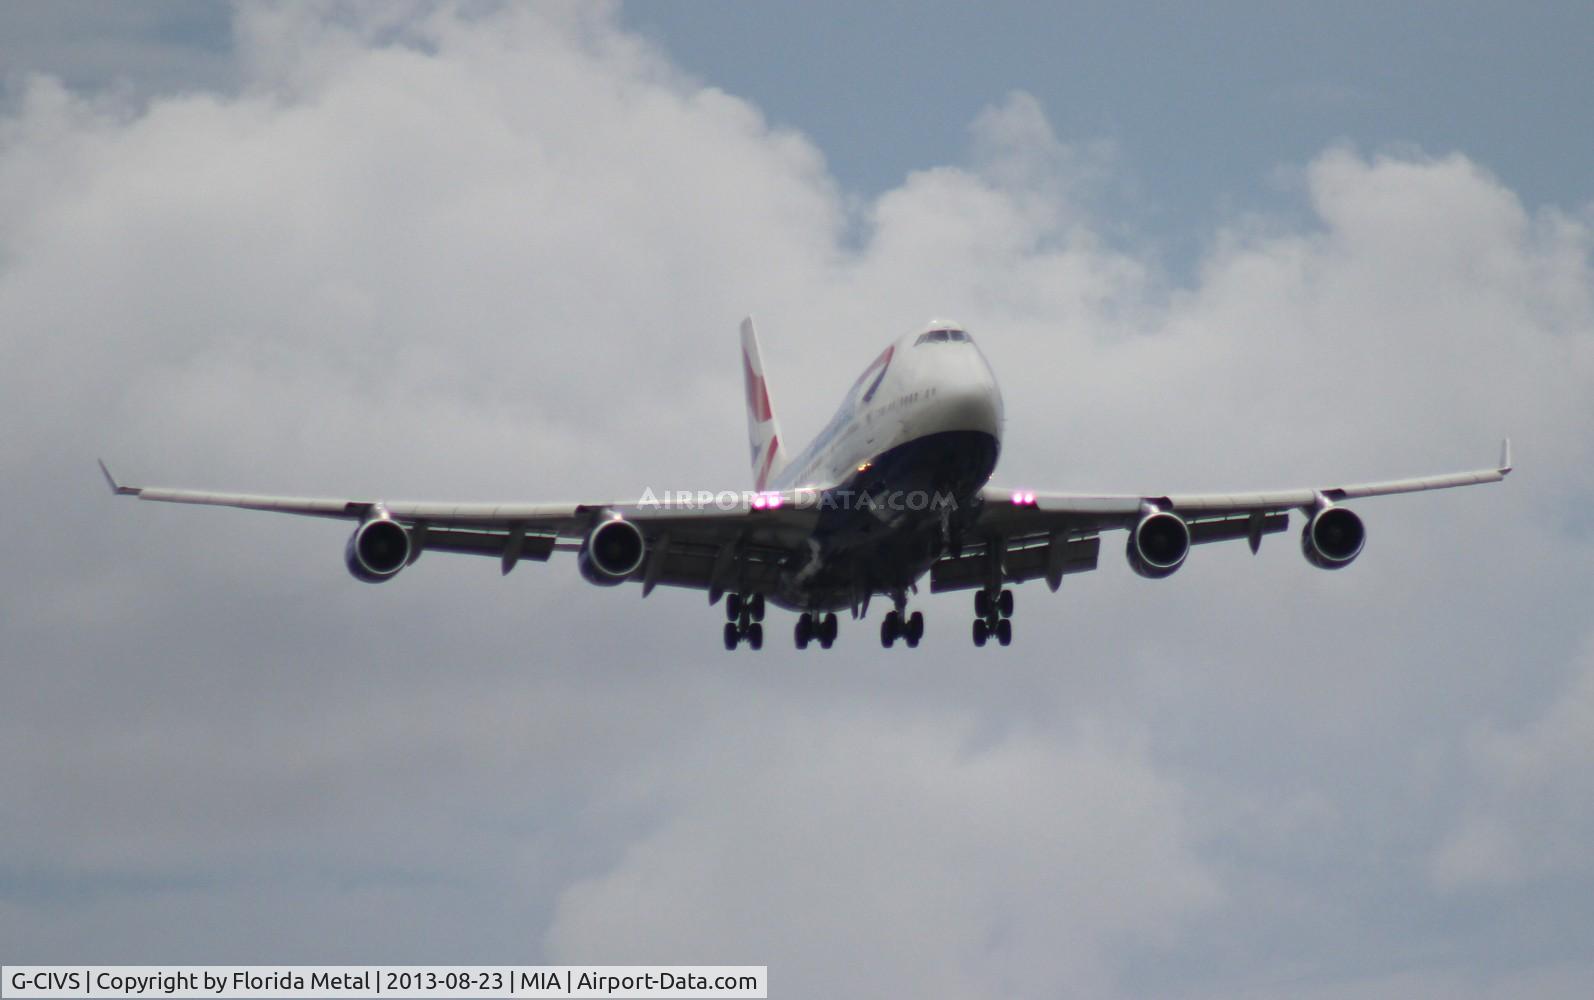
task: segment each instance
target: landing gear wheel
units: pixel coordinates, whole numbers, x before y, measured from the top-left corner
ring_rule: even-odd
[[[915,611],[908,619],[903,630],[904,637],[909,648],[916,648],[922,638],[924,631],[924,619],[921,611]]]
[[[980,647],[985,646],[990,634],[989,628],[986,622],[983,618],[976,618],[973,623],[972,634],[973,641],[975,646]]]
[[[805,612],[798,617],[794,632],[795,647],[800,650],[805,649],[815,636],[814,620],[812,615]]]
[[[975,616],[982,619],[990,617],[991,609],[990,593],[985,590],[980,590],[975,593],[974,600]]]
[[[995,634],[1000,645],[1005,647],[1011,644],[1012,638],[1012,623],[1010,619],[1004,618],[997,622],[995,629]]]
[[[760,622],[764,619],[765,607],[765,602],[763,594],[759,593],[751,596],[746,602],[749,608],[750,618],[756,622]]]
[[[751,649],[755,651],[762,649],[763,637],[763,632],[762,625],[755,622],[749,626],[746,632],[747,639]]]
[[[724,644],[727,651],[734,650],[738,644],[740,638],[740,634],[736,625],[728,621],[724,627]]]
[[[880,635],[881,643],[884,648],[891,648],[895,640],[901,634],[901,623],[897,612],[893,610],[885,615],[881,623]]]
[[[837,637],[838,631],[837,616],[833,613],[827,613],[823,618],[822,627],[816,629],[821,647],[829,650]]]
[[[997,602],[997,607],[1002,618],[1012,618],[1014,607],[1014,598],[1011,589],[1003,589],[1000,593]]]
[[[740,615],[742,608],[742,600],[740,595],[736,593],[731,593],[726,596],[726,618],[728,622],[734,622]]]

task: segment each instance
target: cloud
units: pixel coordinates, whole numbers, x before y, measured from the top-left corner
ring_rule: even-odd
[[[1494,886],[1515,886],[1543,879],[1585,878],[1594,873],[1594,806],[1587,797],[1586,777],[1594,766],[1594,657],[1585,649],[1563,691],[1534,718],[1517,726],[1480,728],[1469,746],[1469,798],[1460,825],[1442,842],[1433,858],[1432,875],[1442,888],[1474,890]]]
[[[1238,214],[1213,236],[1192,281],[1182,284],[1108,218],[1119,151],[1057,136],[1035,96],[1001,95],[971,125],[967,156],[917,170],[877,198],[857,203],[827,174],[823,151],[620,28],[610,7],[243,9],[234,21],[233,84],[138,101],[33,78],[0,122],[0,456],[11,546],[0,588],[6,698],[0,706],[0,937],[41,961],[120,960],[383,960],[445,950],[447,960],[769,961],[774,980],[846,993],[1225,995],[1287,983],[1348,996],[1414,984],[1589,984],[1594,970],[1561,928],[1587,926],[1589,893],[1533,892],[1545,884],[1587,887],[1585,615],[1594,335],[1587,208],[1530,205],[1467,156],[1326,149],[1295,174],[1305,221]],[[701,594],[587,588],[562,559],[500,577],[493,562],[433,555],[380,589],[349,581],[340,562],[345,525],[112,501],[91,464],[103,453],[123,477],[246,490],[438,498],[599,498],[745,482],[735,321],[757,312],[786,432],[813,432],[880,343],[937,313],[969,324],[1002,380],[1009,417],[1000,478],[1040,489],[1245,489],[1486,465],[1501,432],[1515,435],[1520,469],[1505,486],[1368,504],[1369,552],[1342,574],[1310,571],[1288,537],[1207,552],[1160,584],[1128,575],[1108,538],[1100,571],[1050,593],[1022,588],[1013,650],[971,650],[966,595],[919,596],[930,631],[917,656],[885,655],[850,621],[829,656],[790,651],[777,618],[763,654],[725,656]],[[1455,887],[1484,902],[1458,919]]]
[[[957,716],[904,720],[833,710],[820,717],[785,717],[740,727],[738,760],[723,760],[723,733],[684,774],[675,761],[628,794],[669,803],[656,826],[626,848],[614,867],[563,892],[550,933],[552,955],[580,963],[615,949],[651,961],[688,954],[707,962],[754,954],[782,973],[780,989],[807,994],[844,982],[846,991],[866,995],[888,990],[947,997],[1044,995],[1060,980],[1094,992],[1110,988],[1113,975],[1102,959],[1108,950],[1175,936],[1181,923],[1209,909],[1220,896],[1213,879],[1188,849],[1180,795],[1135,748],[1108,747],[1094,733],[1061,740],[1033,732],[1014,734],[993,745],[971,740]]]

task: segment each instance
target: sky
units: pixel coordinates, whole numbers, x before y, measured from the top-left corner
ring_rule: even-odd
[[[0,7],[0,476],[12,547],[0,576],[0,955],[6,962],[768,964],[773,995],[973,997],[1585,997],[1594,987],[1594,631],[1587,617],[1594,495],[1594,190],[1585,116],[1592,14],[1576,5],[1306,8],[761,5],[245,7],[21,4]],[[918,651],[879,649],[874,621],[843,623],[835,650],[795,652],[781,612],[761,653],[720,648],[721,613],[696,592],[589,587],[568,558],[519,566],[434,553],[380,587],[347,576],[344,523],[135,503],[107,495],[95,457],[129,481],[258,492],[407,499],[590,500],[747,483],[736,322],[757,315],[775,406],[794,441],[814,433],[880,345],[938,315],[966,324],[1002,382],[1007,420],[998,481],[1038,489],[1173,492],[1317,485],[1489,466],[1510,433],[1518,468],[1504,485],[1361,502],[1369,548],[1345,571],[1312,570],[1292,534],[1200,551],[1162,582],[1134,577],[1108,536],[1098,572],[1018,589],[1014,646],[972,649],[967,594],[915,597],[928,628]]]

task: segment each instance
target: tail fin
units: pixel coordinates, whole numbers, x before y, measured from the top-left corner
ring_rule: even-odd
[[[770,480],[779,475],[787,463],[788,455],[782,445],[778,423],[773,412],[752,318],[747,316],[741,323],[741,340],[743,357],[752,469],[755,489],[764,490]]]

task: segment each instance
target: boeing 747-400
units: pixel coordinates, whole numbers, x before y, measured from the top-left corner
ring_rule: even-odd
[[[146,500],[223,506],[346,519],[357,523],[344,552],[349,573],[363,582],[389,581],[429,550],[496,557],[506,574],[523,560],[546,561],[556,549],[573,551],[581,575],[597,585],[639,584],[644,597],[658,585],[704,589],[712,605],[725,598],[724,646],[762,648],[766,602],[795,612],[794,645],[830,647],[837,637],[839,610],[861,619],[877,594],[892,602],[880,623],[881,645],[917,646],[924,634],[924,614],[907,606],[927,573],[930,591],[973,590],[972,641],[979,646],[1012,642],[1013,584],[1041,578],[1055,591],[1063,576],[1096,568],[1102,532],[1125,530],[1127,562],[1142,577],[1164,578],[1181,568],[1193,545],[1244,538],[1255,552],[1264,536],[1286,530],[1291,510],[1304,515],[1300,546],[1307,562],[1322,569],[1346,568],[1362,552],[1366,536],[1362,520],[1344,501],[1500,481],[1510,470],[1509,440],[1494,468],[1413,479],[1247,493],[1114,495],[1017,490],[989,484],[1002,451],[1003,400],[986,358],[963,327],[940,320],[891,344],[860,374],[827,427],[802,452],[789,452],[776,419],[752,321],[740,327],[754,489],[744,492],[650,495],[631,502],[464,504],[248,495],[122,485],[100,464],[114,492]]]

